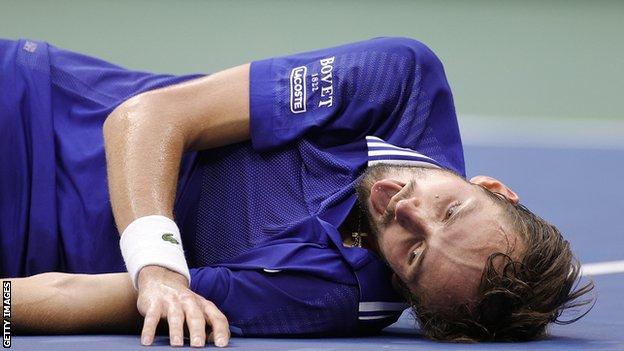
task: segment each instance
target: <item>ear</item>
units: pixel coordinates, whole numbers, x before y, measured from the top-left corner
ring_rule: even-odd
[[[392,197],[402,189],[405,183],[395,179],[387,178],[383,179],[375,182],[371,187],[370,191],[369,204],[373,210],[373,214],[378,215],[383,215],[385,212],[390,201]]]
[[[492,177],[480,175],[473,177],[470,181],[471,183],[480,185],[484,187],[493,192],[499,193],[506,197],[508,200],[515,204],[519,203],[519,198],[517,194],[504,184],[500,181]]]

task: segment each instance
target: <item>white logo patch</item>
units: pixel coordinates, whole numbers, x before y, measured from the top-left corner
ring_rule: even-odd
[[[30,41],[26,41],[23,46],[23,50],[24,50],[28,52],[33,53],[36,51],[38,45],[37,44],[37,43]]]
[[[290,108],[293,113],[301,113],[306,112],[306,86],[307,68],[303,66],[292,69],[290,77]]]

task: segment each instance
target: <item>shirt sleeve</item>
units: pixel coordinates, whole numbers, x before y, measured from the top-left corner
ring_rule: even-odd
[[[434,127],[438,129],[436,136],[441,147],[461,145],[451,92],[441,62],[431,50],[418,41],[407,38],[376,38],[370,40],[314,51],[252,62],[250,76],[250,117],[252,146],[258,151],[272,150],[304,137],[314,139],[318,145],[327,146],[341,145],[373,134],[396,145],[417,149],[426,129]]]
[[[191,289],[198,294],[215,303],[227,317],[233,334],[249,336],[291,335],[312,336],[346,335],[355,333],[357,329],[358,303],[359,296],[357,283],[347,284],[334,282],[301,272],[289,271],[234,270],[223,267],[203,267],[191,269]]]

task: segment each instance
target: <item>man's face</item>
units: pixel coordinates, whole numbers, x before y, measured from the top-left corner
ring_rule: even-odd
[[[441,307],[460,302],[467,302],[475,296],[480,278],[487,259],[494,252],[508,253],[515,248],[514,254],[518,252],[521,243],[501,216],[499,207],[476,183],[502,193],[512,201],[517,202],[517,195],[496,180],[488,177],[475,177],[469,182],[450,172],[434,168],[397,168],[381,177],[370,181],[370,195],[366,202],[367,210],[381,253],[395,273],[394,279],[401,279],[413,293],[426,295],[430,302]]]

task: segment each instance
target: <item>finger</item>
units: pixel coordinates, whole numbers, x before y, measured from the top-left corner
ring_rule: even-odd
[[[190,344],[193,347],[201,347],[205,346],[206,338],[206,323],[204,314],[201,308],[197,303],[193,301],[185,304],[185,311],[186,321],[189,330]]]
[[[156,329],[161,318],[161,310],[159,304],[154,304],[149,307],[145,315],[144,322],[141,335],[141,343],[144,345],[151,345],[154,339]]]
[[[184,342],[183,336],[184,334],[184,313],[179,305],[173,305],[169,307],[167,314],[167,319],[169,328],[170,346],[183,346]]]
[[[204,303],[204,311],[212,328],[212,333],[214,338],[214,342],[216,346],[220,347],[224,347],[228,344],[230,337],[229,325],[227,319],[223,313],[211,302],[206,300]]]

